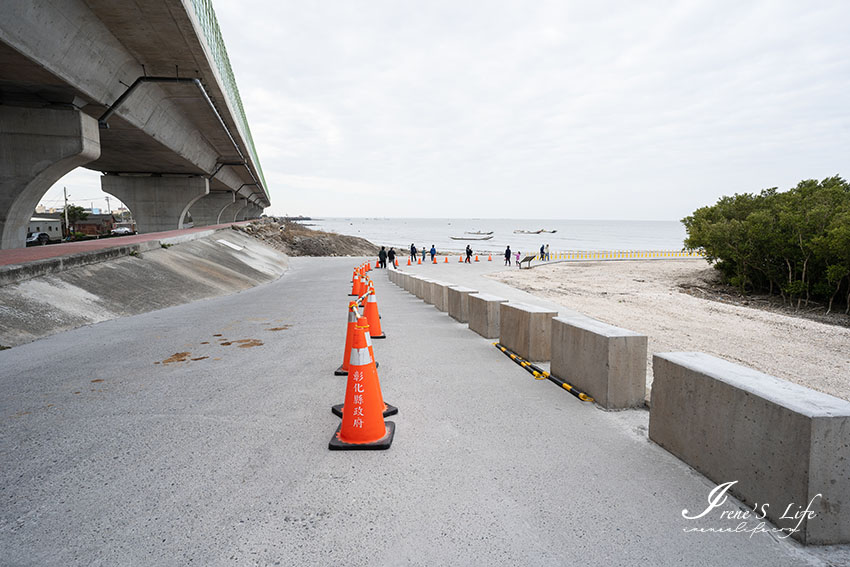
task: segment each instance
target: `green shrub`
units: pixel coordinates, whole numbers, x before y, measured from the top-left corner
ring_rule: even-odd
[[[811,299],[828,300],[830,311],[837,296],[844,299],[846,312],[850,312],[850,184],[838,176],[821,180],[804,180],[787,192],[779,192],[776,188],[766,189],[757,194],[736,194],[732,197],[724,196],[714,205],[701,208],[682,220],[687,232],[686,249],[701,251],[722,275],[725,281],[739,288],[741,292],[762,291],[777,293],[798,307]]]

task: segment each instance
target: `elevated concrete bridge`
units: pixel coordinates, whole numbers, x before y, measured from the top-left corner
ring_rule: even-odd
[[[26,224],[42,196],[57,180],[78,166],[102,172],[101,188],[124,202],[134,214],[140,233],[182,228],[190,213],[196,227],[258,217],[271,202],[226,50],[210,0],[3,0],[0,18],[0,249],[24,247]]]

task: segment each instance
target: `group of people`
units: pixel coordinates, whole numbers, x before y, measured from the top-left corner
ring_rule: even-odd
[[[386,268],[387,260],[389,260],[391,265],[395,268],[395,263],[396,253],[392,246],[388,252],[383,245],[378,254],[378,268]]]
[[[518,251],[513,253],[508,245],[504,253],[505,261],[505,265],[510,267],[511,263],[511,257],[515,255],[515,260],[516,266],[521,267],[520,262],[521,253]],[[548,243],[540,246],[540,261],[548,261],[550,258],[549,247]]]
[[[378,254],[378,264],[380,268],[386,268],[387,259],[389,261],[391,266],[396,268],[395,261],[397,254],[392,246],[388,252],[383,245]],[[430,251],[423,246],[421,249],[421,255],[422,261],[426,261],[426,257],[430,253],[432,263],[437,253],[436,247],[432,244]],[[410,255],[411,261],[416,261],[418,257],[419,251],[414,244],[411,244],[410,249]],[[468,254],[471,254],[471,250],[468,246]]]
[[[395,259],[397,254],[392,246],[388,252],[383,245],[378,254],[378,263],[380,268],[386,268],[387,260],[389,260],[391,266],[395,267]],[[520,251],[513,253],[508,245],[504,254],[506,266],[510,266],[512,256],[514,256],[516,265],[520,267]],[[429,251],[423,246],[421,249],[421,255],[422,261],[426,261],[427,254],[430,254],[432,263],[437,253],[433,243]],[[540,246],[540,260],[550,260],[549,249],[549,245],[545,244]],[[413,243],[410,246],[410,257],[412,261],[416,260],[420,252]],[[474,252],[468,243],[465,252],[466,258],[464,263],[471,263],[471,258]]]
[[[437,251],[433,243],[430,249],[431,250],[427,250],[424,245],[421,249],[421,258],[423,262],[426,261],[426,256],[430,253],[432,263],[436,255]],[[410,246],[410,256],[412,261],[416,260],[419,252],[413,242]]]

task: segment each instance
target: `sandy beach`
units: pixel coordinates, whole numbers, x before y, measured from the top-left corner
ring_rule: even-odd
[[[714,270],[702,260],[666,260],[660,261],[562,263],[494,274],[489,277],[607,323],[648,335],[647,383],[652,384],[652,353],[676,351],[701,351],[850,401],[850,328],[827,324],[745,306],[728,304],[693,296],[681,291],[682,284],[699,286],[714,279]]]

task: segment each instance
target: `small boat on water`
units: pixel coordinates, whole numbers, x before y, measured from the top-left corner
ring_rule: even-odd
[[[480,236],[475,237],[471,236],[449,236],[453,240],[472,240],[470,241],[479,240],[488,240],[494,237],[491,235],[486,235]]]
[[[464,235],[465,234],[480,235],[492,235],[493,231],[486,232],[480,231],[465,231]]]
[[[540,229],[535,231],[523,230],[520,229],[512,231],[517,234],[533,234],[550,233],[554,233],[558,231],[556,230],[550,230]]]

